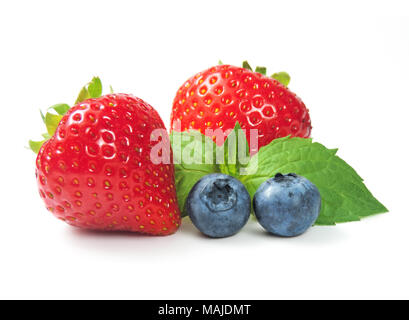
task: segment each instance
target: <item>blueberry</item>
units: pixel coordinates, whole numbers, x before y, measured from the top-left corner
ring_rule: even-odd
[[[191,190],[187,198],[185,208],[195,226],[204,234],[213,238],[219,238],[231,236],[235,234],[245,225],[249,218],[251,210],[251,199],[249,194],[243,184],[238,180],[228,175],[218,173],[210,174],[200,179]]]
[[[321,206],[321,196],[316,186],[307,179],[292,173],[285,175],[278,173],[275,177],[268,180],[261,185],[256,192],[253,200],[254,212],[260,224],[269,232],[275,235],[289,237],[300,235],[313,225],[318,218]]]

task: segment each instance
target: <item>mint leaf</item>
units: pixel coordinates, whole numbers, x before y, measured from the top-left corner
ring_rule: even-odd
[[[219,164],[220,172],[229,175],[236,177],[242,174],[244,170],[250,159],[249,154],[249,147],[247,141],[246,136],[244,132],[241,128],[237,121],[234,128],[227,137],[222,147],[217,147],[217,150],[223,154],[223,162]]]
[[[285,137],[274,140],[268,145],[261,148],[256,156],[251,159],[247,169],[255,174],[238,177],[245,185],[252,197],[260,185],[265,181],[279,172],[285,174],[292,172],[305,177],[314,183],[320,191],[322,199],[322,206],[319,218],[316,222],[317,225],[333,225],[340,222],[357,221],[366,216],[387,212],[386,208],[377,200],[373,196],[363,183],[363,179],[344,161],[336,155],[336,150],[331,150],[318,143],[312,143],[311,139]]]
[[[285,86],[287,87],[288,86],[291,79],[290,75],[286,72],[277,72],[279,73],[275,73],[271,76],[274,80],[275,79]]]
[[[333,225],[337,223],[352,221],[359,221],[361,218],[388,211],[378,200],[376,200],[364,184],[362,179],[353,168],[336,155],[338,149],[328,149],[324,146],[310,139],[286,137],[273,140],[270,144],[263,147],[247,161],[243,161],[243,155],[248,158],[249,150],[245,134],[237,123],[235,127],[230,133],[223,146],[219,147],[209,138],[196,131],[180,132],[171,132],[171,139],[174,157],[177,195],[183,217],[185,216],[184,207],[186,199],[191,189],[197,181],[207,174],[218,172],[228,174],[240,180],[246,187],[252,198],[261,184],[279,172],[283,174],[294,173],[305,177],[314,183],[319,189],[322,199],[322,206],[319,218],[316,222],[317,225]],[[244,141],[245,147],[240,148],[236,143]]]
[[[183,217],[187,215],[184,209],[185,202],[188,195],[193,186],[204,176],[215,172],[219,172],[219,170],[215,160],[216,150],[214,142],[197,131],[178,132],[174,131],[170,134],[170,139],[173,152],[173,159],[175,170],[175,180],[178,202]]]

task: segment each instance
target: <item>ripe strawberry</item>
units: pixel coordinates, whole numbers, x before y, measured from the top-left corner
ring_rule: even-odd
[[[204,134],[206,129],[216,130],[220,128],[228,134],[234,127],[238,121],[242,129],[258,129],[258,148],[266,145],[276,138],[284,137],[289,135],[306,138],[310,136],[311,130],[311,123],[308,110],[302,101],[284,85],[275,79],[265,76],[265,68],[259,66],[254,73],[246,61],[243,68],[227,65],[219,65],[199,73],[187,80],[179,89],[173,103],[173,108],[171,116],[171,129],[178,131],[184,131],[190,129],[198,130]],[[280,79],[286,73],[273,74],[275,78]],[[250,135],[250,130],[246,130],[248,142]],[[254,154],[258,150],[250,150]]]
[[[174,180],[174,169],[172,164],[153,164],[150,158],[150,152],[154,143],[149,140],[153,130],[165,128],[160,116],[151,106],[140,99],[128,94],[110,94],[102,97],[82,101],[73,107],[63,116],[51,138],[43,144],[38,153],[36,164],[36,173],[40,194],[49,210],[58,218],[74,226],[87,229],[117,231],[128,231],[156,235],[168,235],[174,233],[180,225],[180,212],[177,204]],[[51,115],[47,113],[46,120],[47,127],[52,127]],[[85,89],[84,97],[93,97],[92,90]],[[35,147],[35,143],[31,141],[30,145]]]

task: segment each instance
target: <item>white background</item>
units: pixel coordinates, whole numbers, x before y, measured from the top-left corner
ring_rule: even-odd
[[[317,298],[409,298],[408,143],[409,103],[409,11],[402,1],[247,1],[39,1],[2,1],[0,5],[0,96],[1,163],[0,190],[0,298],[133,298],[137,299],[220,298],[232,299]],[[302,236],[291,240],[270,237],[251,221],[240,234],[228,239],[210,240],[201,236],[190,223],[185,223],[176,235],[163,238],[144,237],[127,234],[98,234],[74,229],[52,217],[45,209],[37,191],[34,175],[34,154],[24,148],[29,138],[38,138],[43,129],[38,110],[59,102],[72,103],[81,86],[97,74],[118,92],[133,93],[153,105],[159,111],[168,127],[172,101],[178,87],[190,76],[217,63],[220,58],[224,63],[239,64],[244,58],[256,65],[266,65],[271,72],[285,70],[292,75],[291,89],[302,98],[311,111],[314,139],[331,148],[340,147],[339,155],[352,165],[365,180],[368,187],[391,212],[358,222],[330,227],[315,227]]]

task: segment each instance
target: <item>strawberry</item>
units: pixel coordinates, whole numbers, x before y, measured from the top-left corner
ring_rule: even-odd
[[[30,146],[35,150],[39,150],[36,162],[36,174],[40,194],[47,208],[58,218],[73,226],[96,230],[119,231],[128,231],[154,235],[168,235],[176,232],[180,224],[180,214],[176,198],[173,164],[154,164],[150,157],[151,150],[155,142],[151,142],[151,132],[156,129],[165,129],[163,122],[158,114],[151,106],[140,99],[128,94],[111,94],[96,98],[103,91],[98,78],[94,78],[92,82],[81,91],[77,104],[67,111],[67,105],[57,105],[52,108],[59,114],[48,113],[44,118],[49,132],[45,136],[51,138],[42,144],[31,141]]]
[[[310,136],[311,130],[311,123],[308,109],[300,99],[286,87],[289,80],[288,74],[284,73],[273,74],[272,78],[265,76],[266,69],[262,67],[256,67],[256,73],[252,71],[248,63],[244,61],[243,68],[229,65],[219,65],[198,73],[186,81],[179,89],[173,102],[173,108],[171,116],[171,128],[176,131],[185,131],[191,129],[197,130],[207,135],[206,129],[222,129],[226,136],[234,127],[238,121],[242,129],[258,129],[258,148],[266,145],[276,138],[288,136],[301,137],[306,138]],[[247,139],[250,143],[250,130],[246,130]],[[249,150],[253,154],[258,150]]]

